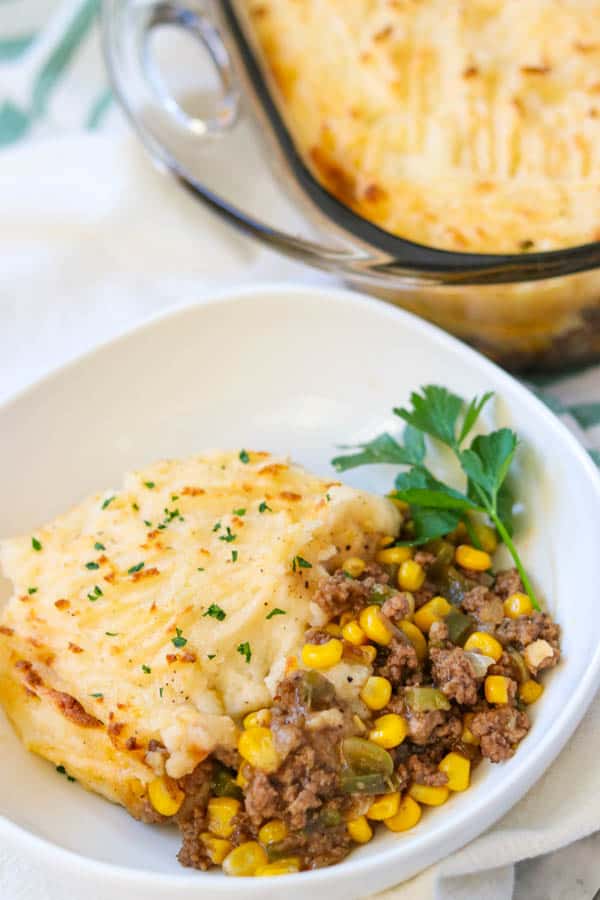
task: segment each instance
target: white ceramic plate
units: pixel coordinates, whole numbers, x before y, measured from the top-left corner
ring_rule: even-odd
[[[181,869],[175,859],[179,839],[174,831],[140,825],[124,812],[61,778],[50,764],[26,753],[1,719],[0,835],[51,865],[55,877],[85,877],[88,885],[102,885],[106,895],[162,900],[169,898],[224,897],[350,898],[364,896],[406,878],[467,842],[501,816],[530,788],[561,749],[589,705],[600,679],[600,620],[598,616],[597,557],[600,544],[600,478],[585,452],[551,413],[509,376],[447,335],[408,314],[359,295],[335,290],[270,286],[241,291],[161,317],[65,367],[0,408],[0,536],[27,532],[94,490],[119,485],[122,473],[162,457],[183,456],[209,448],[247,446],[285,452],[322,474],[331,474],[329,462],[339,443],[357,443],[399,425],[390,408],[406,400],[410,390],[429,382],[442,383],[466,396],[494,389],[499,397],[490,415],[496,424],[512,425],[521,436],[519,491],[528,512],[522,518],[518,544],[547,604],[564,628],[564,663],[548,677],[546,693],[535,708],[533,728],[513,759],[503,765],[478,767],[472,789],[424,816],[418,828],[401,836],[383,831],[339,866],[280,879],[233,879]],[[351,483],[382,492],[390,488],[392,471],[381,467],[349,472]]]

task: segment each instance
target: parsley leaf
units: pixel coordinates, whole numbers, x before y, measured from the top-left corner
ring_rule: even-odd
[[[239,508],[241,509],[237,509],[233,510],[233,515],[240,517],[243,517],[246,513],[246,509],[244,508]]]
[[[218,604],[212,603],[207,610],[203,613],[203,617],[208,616],[214,618],[219,621],[223,621],[226,617],[226,613]]]
[[[517,447],[517,437],[511,430],[504,428],[489,434],[476,437],[469,448],[461,453],[461,465],[470,482],[470,493],[476,497],[481,497],[481,491],[485,493],[485,498],[490,505],[496,508],[498,493],[505,479]]]
[[[98,551],[105,551],[106,549],[104,545],[100,542],[96,542],[94,545],[94,549]]]
[[[38,589],[37,587],[29,587],[27,590],[28,594],[31,595],[37,593]]]
[[[461,515],[453,509],[435,509],[416,506],[412,506],[411,510],[414,529],[414,535],[409,544],[414,545],[424,544],[435,538],[445,536],[456,528],[461,520]],[[399,540],[399,544],[405,543]]]
[[[115,633],[106,631],[105,634],[107,636],[113,637],[119,635],[119,633]]]
[[[456,428],[463,406],[463,400],[443,387],[430,385],[422,388],[422,394],[413,391],[410,398],[412,409],[394,408],[394,413],[414,428],[439,440],[449,446],[454,446],[456,442]]]
[[[232,542],[236,540],[237,536],[236,534],[232,533],[231,528],[227,525],[225,534],[220,536],[219,540],[227,542]]]
[[[90,696],[96,699],[101,699],[104,697],[103,693],[99,692],[94,693],[90,694]]]
[[[245,464],[249,463],[250,459],[248,452],[244,449],[242,449],[239,454],[239,458],[241,462]]]
[[[38,552],[42,550],[42,545],[40,541],[36,538],[32,537],[31,541],[33,550],[34,550]]]
[[[259,513],[263,513],[266,511],[272,511],[272,509],[267,505],[266,501],[262,501],[259,505],[258,509]]]
[[[144,483],[145,487],[149,489],[153,489],[155,486],[155,482],[151,481],[145,481]]]
[[[246,663],[250,662],[252,655],[251,648],[249,642],[243,642],[238,645],[236,649],[238,653],[245,657]]]
[[[288,613],[286,611],[276,607],[267,614],[266,619],[269,620],[276,616],[280,615],[284,615]]]
[[[356,454],[338,456],[332,459],[332,464],[338,472],[343,472],[361,465],[376,464],[414,465],[419,463],[424,455],[424,442],[420,433],[411,428],[411,439],[409,445],[402,446],[389,433],[384,433],[370,442],[364,444],[356,445],[359,450]]]
[[[214,659],[216,656],[216,654],[207,654],[207,658],[210,660]]]
[[[115,496],[112,496],[104,500],[101,507],[102,510],[106,509],[115,498]]]
[[[234,564],[237,561],[238,557],[238,551],[236,550],[232,550],[232,556],[231,560]]]
[[[176,628],[176,637],[172,638],[172,642],[175,647],[180,648],[187,644],[187,639],[182,636],[182,631],[180,628]]]
[[[85,564],[85,568],[89,570],[96,570],[100,568],[99,564],[94,561],[90,561]]]
[[[466,495],[438,481],[427,470],[419,468],[412,468],[407,472],[401,473],[396,477],[393,497],[415,505],[440,509],[454,509],[462,512],[478,508],[478,504],[474,502]]]
[[[292,571],[296,572],[297,569],[308,568],[312,568],[312,564],[299,555],[294,557],[292,564]]]
[[[150,669],[152,668],[145,664],[142,664],[141,669],[142,667],[142,671],[146,674],[150,674],[152,670]]]
[[[144,568],[145,562],[143,561],[131,567],[128,570],[128,574],[134,574],[141,571]]]

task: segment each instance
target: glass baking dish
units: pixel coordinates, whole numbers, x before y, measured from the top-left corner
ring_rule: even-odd
[[[454,252],[425,246],[392,235],[354,212],[319,184],[297,150],[282,116],[276,88],[263,69],[240,4],[236,0],[175,2],[156,0],[103,0],[103,39],[105,55],[114,90],[127,116],[156,163],[169,170],[180,184],[237,228],[282,253],[339,276],[373,294],[404,307],[450,331],[513,371],[550,371],[571,368],[600,359],[600,246],[598,242],[556,251],[498,255]],[[165,75],[165,65],[155,47],[156,32],[167,29],[188,35],[202,48],[214,71],[206,77],[205,65],[185,64],[178,51],[167,62],[180,75],[185,68],[186,85],[178,92]],[[224,190],[222,146],[227,145],[227,156],[238,160]],[[293,202],[276,216],[282,185]],[[252,179],[269,176],[271,186],[252,192]]]

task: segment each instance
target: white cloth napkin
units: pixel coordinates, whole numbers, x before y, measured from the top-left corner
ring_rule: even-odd
[[[158,310],[192,301],[208,288],[268,278],[323,282],[324,277],[276,256],[232,232],[151,167],[132,139],[90,136],[32,143],[0,154],[0,400],[54,366],[129,327]],[[557,849],[600,828],[600,768],[595,760],[600,739],[600,703],[598,699],[563,754],[524,800],[491,830],[454,855],[414,879],[380,896],[397,900],[511,900],[515,861]],[[63,900],[68,896],[90,900],[107,900],[102,887],[84,873],[67,880],[15,846],[0,846],[0,900]],[[590,900],[598,885],[576,885],[576,872],[567,873],[565,893],[550,893],[549,887],[529,900]],[[567,380],[559,387],[565,401],[595,399],[598,395],[598,377],[588,376],[577,381]],[[119,898],[112,893],[111,900],[139,900],[134,890]]]

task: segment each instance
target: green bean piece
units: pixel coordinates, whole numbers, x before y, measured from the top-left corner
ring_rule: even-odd
[[[240,786],[236,783],[234,774],[228,769],[223,766],[218,766],[214,772],[211,783],[211,787],[213,794],[219,797],[228,797],[242,800],[243,792]]]
[[[394,769],[393,759],[385,749],[367,739],[356,737],[350,737],[343,740],[342,745],[342,754],[345,762],[354,775],[372,775],[376,774],[391,775]]]
[[[444,621],[448,628],[448,638],[452,643],[463,646],[469,634],[475,626],[475,620],[470,616],[454,608],[445,618]]]
[[[415,712],[423,712],[437,710],[450,710],[450,703],[447,697],[438,689],[431,687],[414,686],[405,688],[404,693],[406,702],[410,709]]]

